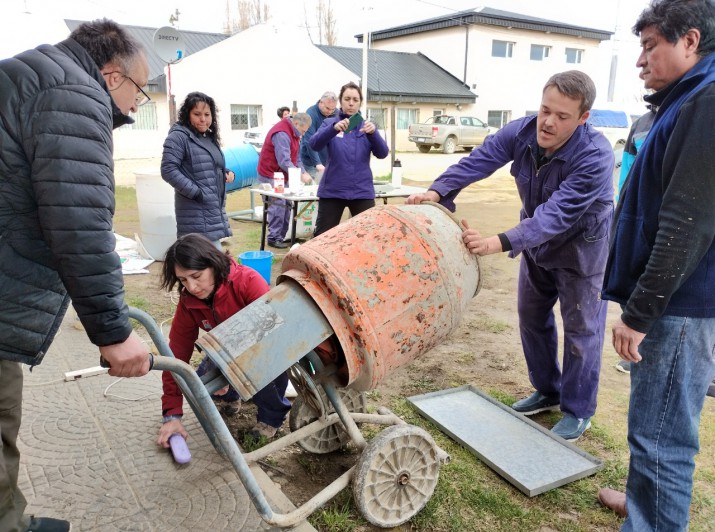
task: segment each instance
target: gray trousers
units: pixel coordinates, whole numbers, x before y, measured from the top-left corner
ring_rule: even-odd
[[[2,454],[0,458],[0,531],[7,532],[14,532],[25,529],[26,525],[23,521],[23,515],[26,505],[26,500],[17,486],[20,460],[20,454],[16,444],[21,421],[23,374],[20,363],[0,359],[0,439]]]

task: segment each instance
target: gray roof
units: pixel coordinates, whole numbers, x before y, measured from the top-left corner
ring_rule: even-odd
[[[158,28],[135,26],[122,24],[129,34],[142,44],[146,51],[149,68],[149,81],[147,85],[150,92],[166,92],[166,82],[164,73],[165,63],[154,50],[153,41],[154,34]],[[185,57],[226,39],[229,35],[218,33],[213,33],[179,30],[183,37],[186,46]],[[73,20],[65,20],[70,32],[85,21]]]
[[[472,25],[488,25],[581,37],[602,41],[610,39],[614,32],[577,26],[554,21],[486,7],[478,7],[478,8],[462,11],[442,16],[371,32],[369,37],[374,41],[459,26]],[[356,39],[361,43],[363,38],[363,34],[356,34]]]
[[[365,98],[371,101],[404,102],[434,102],[471,104],[475,102],[477,96],[469,90],[465,84],[421,53],[409,53],[370,49],[368,53],[368,93]],[[362,76],[362,49],[321,45],[316,45],[319,49],[351,71],[359,78]]]

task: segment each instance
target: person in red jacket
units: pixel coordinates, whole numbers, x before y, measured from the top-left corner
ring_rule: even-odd
[[[268,292],[270,287],[259,273],[249,267],[237,264],[231,256],[218,250],[211,241],[203,235],[192,233],[180,237],[167,251],[161,275],[161,286],[169,291],[178,284],[179,300],[169,333],[169,346],[176,358],[189,363],[200,329],[210,330]],[[249,434],[256,440],[264,437],[271,439],[283,423],[291,405],[284,397],[288,382],[288,375],[284,372],[252,397],[257,409],[257,422]],[[162,376],[163,385],[162,406],[163,422],[157,441],[158,445],[169,448],[169,436],[177,432],[185,438],[189,435],[181,424],[183,396],[171,373],[165,371]],[[219,397],[239,399],[237,393],[229,386],[216,393]],[[213,366],[210,360],[204,360],[198,372],[207,371]]]

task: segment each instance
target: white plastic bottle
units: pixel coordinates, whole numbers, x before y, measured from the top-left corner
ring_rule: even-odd
[[[274,191],[277,193],[284,193],[284,176],[282,172],[274,172]]]

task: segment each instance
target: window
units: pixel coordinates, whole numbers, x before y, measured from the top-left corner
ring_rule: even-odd
[[[367,108],[367,117],[371,119],[376,125],[378,129],[385,130],[385,109],[381,108]]]
[[[506,41],[494,40],[492,42],[492,57],[500,57],[511,58],[513,53],[513,48],[515,43]]]
[[[531,44],[530,59],[534,61],[542,61],[549,57],[550,46]]]
[[[511,111],[503,110],[496,110],[492,111],[488,111],[488,125],[492,127],[500,128],[511,120]]]
[[[404,130],[408,129],[409,124],[418,122],[418,109],[397,108],[397,121],[396,128]]]
[[[462,126],[472,126],[472,119],[469,117],[461,117],[460,120]]]
[[[432,116],[439,116],[444,114],[446,110],[442,109],[433,109],[432,114]]]
[[[139,130],[158,130],[158,123],[156,109],[156,104],[153,100],[139,107],[136,113],[132,113],[131,115],[135,122],[131,124],[124,126],[126,129]]]
[[[565,48],[566,62],[568,63],[577,64],[582,62],[582,58],[584,50],[580,49],[570,48]]]
[[[231,104],[231,130],[243,130],[258,126],[259,126],[259,119],[262,115],[261,106]]]

